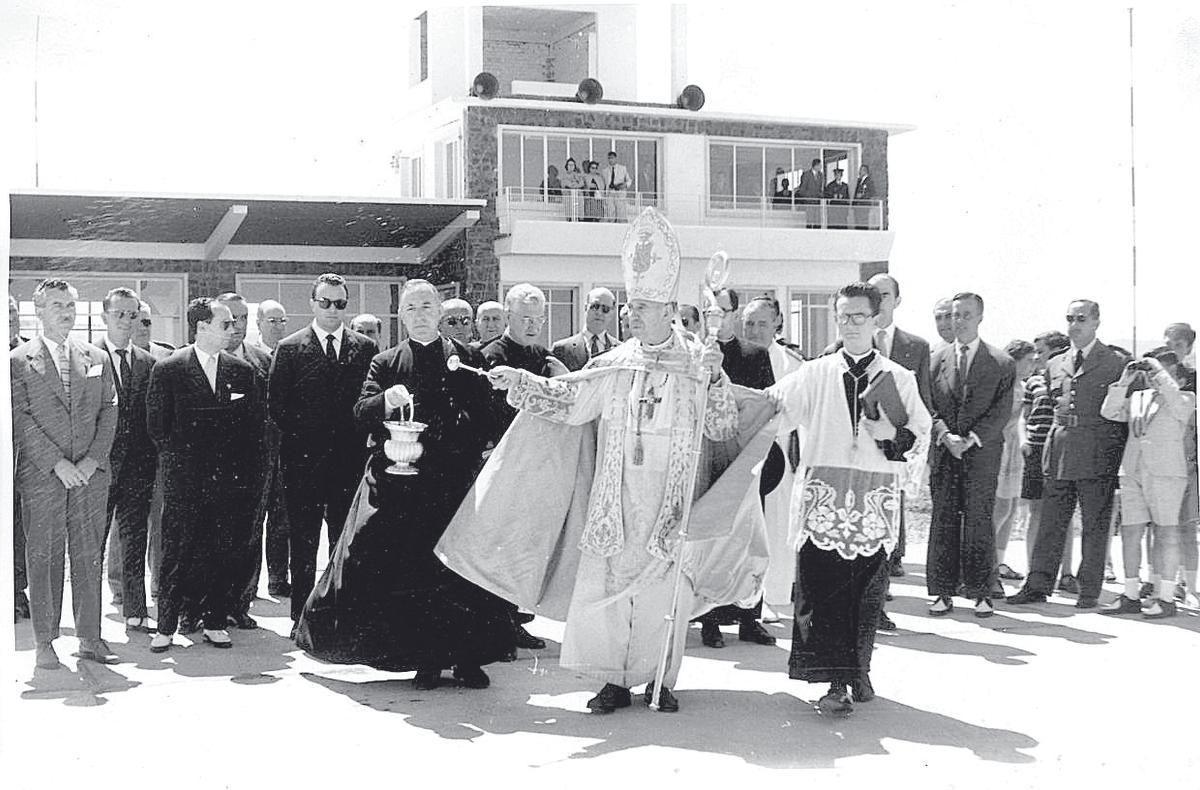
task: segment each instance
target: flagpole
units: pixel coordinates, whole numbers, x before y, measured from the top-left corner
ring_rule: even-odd
[[[1134,122],[1134,59],[1133,36],[1133,7],[1128,7],[1129,29],[1129,56],[1130,76],[1129,97],[1130,117],[1130,187],[1131,231],[1131,276],[1132,324],[1132,353],[1136,357],[1138,352],[1137,345],[1137,254],[1136,231],[1136,178]]]

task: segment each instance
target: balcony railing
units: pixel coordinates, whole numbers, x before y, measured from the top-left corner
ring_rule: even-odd
[[[884,200],[840,200],[720,195],[669,194],[628,191],[587,193],[579,190],[505,187],[499,198],[497,208],[503,232],[508,232],[511,221],[520,220],[598,222],[627,222],[638,216],[645,206],[656,206],[674,223],[689,224],[850,230],[884,230]]]

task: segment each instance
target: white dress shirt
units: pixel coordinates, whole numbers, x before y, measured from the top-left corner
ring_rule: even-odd
[[[330,336],[334,337],[334,346],[335,354],[340,358],[341,346],[344,338],[345,326],[341,324],[334,332],[329,332],[319,327],[314,319],[311,325],[323,352],[326,348],[327,342],[326,338]]]
[[[219,354],[209,354],[203,351],[198,346],[193,345],[194,351],[208,380],[211,389],[215,394],[216,390],[217,362]]]

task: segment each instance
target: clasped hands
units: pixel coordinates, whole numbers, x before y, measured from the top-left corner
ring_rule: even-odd
[[[60,458],[53,468],[53,471],[65,488],[69,489],[87,485],[94,474],[99,468],[99,463],[90,457],[85,457],[77,463],[73,463],[66,458]]]
[[[976,442],[970,437],[964,437],[948,432],[941,437],[940,442],[951,454],[955,458],[961,460],[963,456]]]

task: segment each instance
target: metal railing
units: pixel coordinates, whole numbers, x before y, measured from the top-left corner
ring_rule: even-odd
[[[884,200],[841,200],[767,196],[668,194],[653,192],[585,190],[505,187],[496,203],[503,230],[514,220],[601,222],[627,222],[638,216],[645,206],[655,206],[674,222],[688,224],[854,230],[883,230],[884,226]]]

